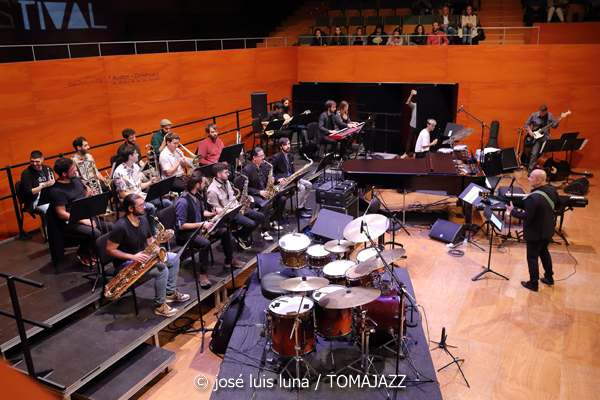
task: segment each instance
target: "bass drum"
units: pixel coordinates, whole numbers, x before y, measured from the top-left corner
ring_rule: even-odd
[[[369,303],[354,308],[354,322],[355,332],[360,338],[360,330],[362,323],[361,312],[366,311],[367,321],[366,319],[367,326],[374,326],[375,332],[370,334],[370,344],[377,346],[384,344],[393,339],[391,332],[397,332],[399,314],[402,319],[402,336],[406,335],[405,307],[403,299],[397,294],[395,289],[387,294],[383,294],[375,300]],[[398,306],[399,298],[402,303],[400,306],[401,313],[400,315]],[[372,324],[371,320],[375,321]]]
[[[326,309],[319,305],[319,300],[329,294],[341,290],[346,290],[345,286],[337,285],[329,285],[315,291],[312,296],[315,302],[315,318],[317,335],[318,334],[328,339],[340,338],[352,332],[352,308],[340,309]]]
[[[285,356],[295,356],[295,337],[292,333],[296,316],[301,320],[298,329],[298,340],[300,347],[300,354],[303,355],[315,349],[314,317],[313,313],[314,303],[312,299],[306,297],[296,296],[281,296],[271,302],[268,308],[268,317],[270,328],[270,334],[273,351],[277,354]]]
[[[279,241],[280,263],[287,268],[297,269],[306,267],[307,263],[306,252],[311,242],[310,238],[304,234],[294,233],[283,235]]]

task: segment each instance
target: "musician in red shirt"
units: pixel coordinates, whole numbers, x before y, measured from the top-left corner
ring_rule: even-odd
[[[448,45],[449,41],[446,35],[443,31],[439,30],[439,23],[436,21],[432,23],[433,31],[428,34],[427,43],[427,45]]]
[[[216,125],[211,123],[211,124],[206,125],[205,130],[208,136],[208,137],[200,142],[198,148],[198,154],[202,156],[202,159],[200,160],[200,164],[205,165],[212,164],[218,162],[222,151],[224,147],[224,145],[220,138],[218,138],[218,130]]]

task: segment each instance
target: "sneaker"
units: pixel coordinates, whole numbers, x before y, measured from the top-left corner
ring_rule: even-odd
[[[81,263],[86,266],[91,267],[92,264],[86,255],[84,251],[81,248],[77,250],[76,254]]]
[[[175,290],[173,294],[169,295],[166,296],[166,301],[167,303],[174,302],[184,302],[189,300],[191,296],[187,294],[183,294],[177,290]]]
[[[171,317],[177,314],[179,310],[174,308],[169,307],[166,302],[160,306],[155,308],[155,314],[158,315],[166,317]]]
[[[230,261],[226,261],[226,264],[231,266],[232,267],[237,268],[241,268],[245,266],[245,263],[235,258],[234,258]]]
[[[403,158],[407,158],[410,156],[406,153],[405,153],[399,158],[405,159]]]
[[[271,228],[277,230],[283,230],[283,227],[279,225],[277,221],[272,221],[270,224]]]
[[[199,282],[201,287],[204,288],[208,288],[212,286],[212,284],[208,277],[209,276],[205,274],[201,274],[199,277]]]
[[[250,245],[247,243],[248,239],[242,239],[241,237],[236,239],[239,245],[242,249],[247,250],[251,249],[251,245]]]
[[[262,231],[261,233],[261,237],[266,241],[273,241],[273,237],[270,235],[268,231]]]

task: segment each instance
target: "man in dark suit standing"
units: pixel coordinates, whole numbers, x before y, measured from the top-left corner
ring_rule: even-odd
[[[328,137],[329,134],[333,134],[338,129],[346,128],[348,125],[342,121],[340,117],[335,114],[337,103],[332,100],[328,100],[325,104],[326,110],[319,116],[318,125],[319,123],[318,142],[320,144],[330,144],[330,149],[327,153],[335,152],[337,148],[337,141]]]
[[[533,170],[528,179],[532,190],[525,200],[525,211],[515,210],[512,202],[506,206],[509,215],[523,220],[524,236],[527,246],[527,258],[530,280],[521,282],[522,286],[533,291],[538,292],[539,269],[538,258],[541,259],[544,270],[544,276],[540,282],[550,285],[554,284],[551,255],[548,250],[548,246],[555,232],[554,210],[561,207],[561,201],[556,188],[550,185],[546,185],[547,175],[542,169]]]
[[[290,140],[287,138],[281,138],[279,141],[281,151],[275,154],[271,159],[274,170],[274,179],[280,184],[288,177],[294,173],[295,173],[294,160],[294,156],[290,153],[291,147]],[[310,209],[305,204],[307,198],[312,188],[311,182],[300,178],[298,185],[298,213],[301,218],[308,218],[312,217],[309,213]]]

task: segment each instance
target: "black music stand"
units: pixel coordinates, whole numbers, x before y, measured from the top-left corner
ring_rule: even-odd
[[[443,327],[442,330],[440,342],[430,341],[438,345],[430,350],[434,350],[440,348],[444,350],[444,351],[454,360],[441,368],[437,370],[439,372],[454,363],[456,364],[469,389],[470,386],[463,372],[459,362],[464,362],[464,359],[459,359],[458,357],[454,357],[448,349],[448,347],[457,348],[456,346],[452,346],[446,343],[447,336],[445,333],[445,327]]]
[[[326,176],[326,168],[333,160],[335,156],[335,152],[332,152],[325,155],[324,156],[319,163],[319,164],[315,172],[315,174],[319,174],[319,172],[324,171],[323,174],[323,178],[322,183],[326,182],[327,181]],[[330,174],[330,180],[333,181],[333,179]]]
[[[265,133],[267,131],[276,131],[280,130],[283,125],[285,121],[283,119],[281,120],[274,120],[270,121],[264,129]]]
[[[543,147],[541,149],[540,153],[553,153],[562,151],[566,151],[563,148],[565,144],[566,140],[562,138],[558,138],[560,139],[551,139],[545,142],[544,143]]]
[[[499,276],[500,277],[508,280],[510,279],[496,272],[491,269],[491,265],[492,243],[494,235],[494,230],[498,229],[500,232],[504,230],[504,222],[495,214],[493,212],[489,206],[486,206],[483,213],[489,224],[490,229],[489,234],[490,238],[489,243],[489,251],[488,264],[487,268],[483,266],[484,271],[472,278],[472,282],[476,280],[485,274],[489,272]]]
[[[489,190],[482,187],[473,183],[472,183],[457,197],[461,200],[469,205],[468,212],[473,212],[473,207],[477,207],[478,204],[482,201],[481,192],[489,192]],[[473,226],[477,226],[472,223],[472,215],[469,223],[465,223],[466,228],[467,232],[467,242],[472,244],[484,252],[484,249],[475,243],[472,238],[483,226],[483,225],[479,227],[472,233]],[[466,221],[466,214],[465,219]]]
[[[370,155],[373,159],[373,153],[372,148],[373,146],[374,134],[372,130],[377,114],[371,114],[367,119],[361,128],[358,134],[360,138],[359,142],[362,142],[365,147],[365,154],[364,158],[367,159]],[[355,158],[358,158],[358,148],[360,147],[360,143],[356,150]],[[366,141],[364,136],[367,136],[367,131],[369,134]],[[367,147],[367,142],[369,142]]]
[[[222,227],[227,227],[229,233],[229,226],[233,220],[237,215],[243,206],[244,205],[240,204],[228,212],[219,219],[213,227],[208,233],[215,232]],[[232,287],[235,291],[234,271],[233,273],[234,268],[230,266],[232,282]]]
[[[176,178],[175,176],[171,176],[171,177],[164,179],[150,185],[148,189],[148,193],[145,200],[147,202],[157,199],[159,199],[163,196],[169,193],[171,189]],[[159,201],[159,207],[161,210],[163,209],[162,202],[163,201]]]
[[[68,223],[72,225],[82,220],[89,220],[92,227],[93,227],[93,219],[94,217],[105,213],[107,208],[111,192],[105,192],[96,195],[87,197],[73,201],[71,204],[70,215]],[[95,276],[94,284],[92,289],[92,293],[94,292],[99,278],[102,274],[99,261],[95,261],[91,256],[90,259],[92,266],[96,265],[97,269],[97,273],[94,273],[83,275],[84,278],[90,278]],[[95,244],[96,238],[94,229],[92,229],[92,243]],[[98,227],[100,230],[100,221],[98,221]],[[87,250],[91,252],[91,248]]]
[[[276,196],[286,195],[292,191],[295,191],[296,205],[296,210],[294,210],[293,203],[290,197],[291,207],[291,211],[296,214],[297,223],[298,231],[299,232],[301,231],[300,224],[300,217],[298,211],[299,206],[298,201],[298,190],[299,192],[298,186],[299,180],[306,176],[309,171],[307,171],[296,177],[291,181],[287,183],[285,188]]]
[[[244,143],[240,143],[238,144],[234,144],[223,148],[220,156],[218,162],[225,162],[229,165],[235,166],[238,158],[239,158],[240,154],[244,149]]]
[[[211,164],[203,165],[195,169],[201,171],[204,176],[207,177],[213,177],[213,166],[216,164],[214,163]]]
[[[570,169],[572,161],[573,152],[577,150],[582,150],[586,143],[587,143],[587,139],[583,138],[577,138],[573,137],[566,140],[562,150],[567,152],[566,158],[568,159],[569,169]],[[583,174],[592,178],[594,174]],[[569,178],[567,177],[567,183]]]

